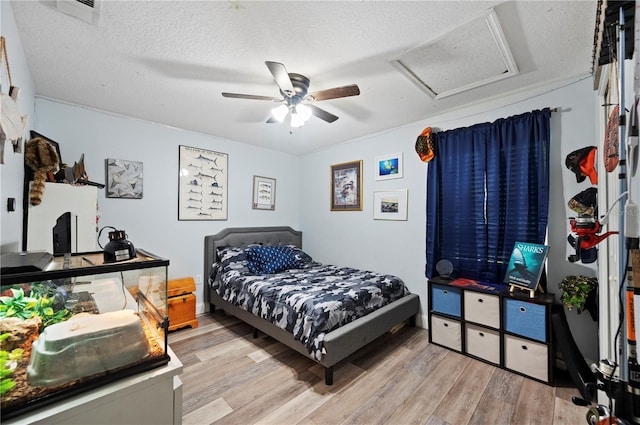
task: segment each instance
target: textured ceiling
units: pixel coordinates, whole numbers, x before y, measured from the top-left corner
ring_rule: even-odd
[[[56,1],[11,1],[11,5],[38,95],[291,153],[300,154],[423,119],[488,98],[587,76],[592,72],[593,41],[597,1],[283,1],[102,1],[97,3],[98,17],[91,23],[55,9]],[[362,93],[358,96],[320,101],[315,104],[340,118],[330,124],[313,116],[302,128],[292,129],[286,124],[266,124],[271,108],[278,105],[267,101],[223,98],[221,91],[275,97],[281,96],[264,61],[282,62],[290,72],[310,77],[310,92],[357,83]],[[392,63],[408,52],[423,51],[428,57],[414,58],[424,73],[447,88],[487,78],[484,74],[497,72],[489,61],[480,61],[469,53],[487,50],[487,55],[496,56],[494,42],[487,36],[459,37],[473,32],[470,25],[488,16],[493,8],[519,73],[512,76],[442,98],[429,96]],[[455,66],[442,66],[451,61]]]

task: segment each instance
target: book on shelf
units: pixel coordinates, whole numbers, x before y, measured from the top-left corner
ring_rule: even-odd
[[[508,285],[514,285],[534,292],[538,286],[549,250],[549,246],[540,244],[524,242],[516,242],[513,249],[504,279],[504,283]]]
[[[460,277],[455,279],[449,283],[451,285],[463,287],[476,289],[482,291],[492,293],[499,293],[506,287],[503,285],[486,282],[479,281],[474,279],[464,278]]]

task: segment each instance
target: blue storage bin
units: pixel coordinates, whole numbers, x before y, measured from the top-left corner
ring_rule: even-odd
[[[523,336],[542,342],[546,342],[547,338],[546,331],[546,306],[512,299],[504,299],[504,309],[505,331]]]
[[[461,317],[461,288],[454,288],[447,286],[435,285],[431,284],[432,311],[457,317]]]

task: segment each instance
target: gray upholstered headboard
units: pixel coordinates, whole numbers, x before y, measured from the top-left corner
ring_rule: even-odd
[[[264,245],[277,245],[292,244],[302,248],[302,232],[293,229],[287,226],[279,227],[249,227],[227,228],[214,235],[207,235],[204,239],[204,275],[205,285],[208,280],[209,275],[212,264],[217,261],[217,248],[223,246],[240,246],[254,243],[258,243]]]

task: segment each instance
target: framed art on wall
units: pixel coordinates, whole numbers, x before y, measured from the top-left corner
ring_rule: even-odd
[[[339,164],[331,165],[331,211],[362,211],[362,160]]]
[[[374,207],[373,218],[376,220],[407,220],[407,213],[408,189],[401,189],[403,190],[379,191],[374,192]]]
[[[399,178],[403,178],[403,158],[402,153],[398,153],[393,155],[378,157],[376,159],[376,177],[375,175],[376,180],[385,180]]]
[[[253,181],[253,196],[252,209],[275,210],[275,199],[276,179],[258,176],[254,176]]]
[[[179,150],[179,185],[178,220],[227,220],[227,204],[228,154],[180,145]]]
[[[117,198],[140,199],[143,197],[143,162],[107,158],[106,161],[106,198]]]

